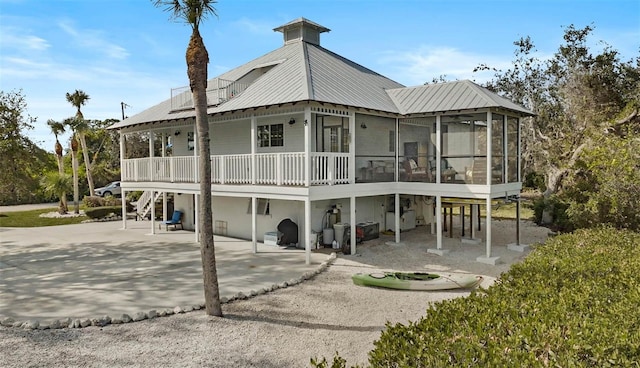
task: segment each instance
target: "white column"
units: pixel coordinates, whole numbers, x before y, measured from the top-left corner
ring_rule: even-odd
[[[436,198],[436,249],[430,248],[426,252],[442,256],[448,253],[450,250],[444,250],[442,246],[443,237],[442,236],[443,232],[442,231],[442,197],[438,195],[434,198]]]
[[[350,199],[350,206],[351,210],[350,215],[350,225],[351,229],[350,244],[350,254],[352,255],[356,254],[356,240],[357,236],[356,215],[356,197],[352,196]]]
[[[492,242],[491,235],[491,220],[492,212],[491,199],[489,196],[486,200],[486,220],[485,224],[486,238],[486,258],[491,258],[491,240]]]
[[[486,115],[487,121],[487,132],[486,143],[487,149],[486,154],[487,158],[486,167],[486,172],[485,185],[492,185],[492,114],[490,110]]]
[[[121,208],[122,218],[122,229],[126,229],[127,228],[126,223],[127,218],[126,201],[126,192],[127,191],[123,190],[121,192],[121,202],[122,210]]]
[[[441,118],[442,116],[438,115],[436,117],[436,167],[435,171],[436,179],[435,183],[441,183],[441,160],[442,154],[441,150],[442,144]],[[438,226],[438,233],[439,235],[442,229]],[[439,217],[442,215],[439,211],[437,215]]]
[[[125,148],[126,144],[125,133],[120,133],[120,138],[119,136],[120,142],[120,166],[121,168],[124,167],[123,162],[124,164],[125,156]],[[130,178],[126,178],[122,177],[123,181],[125,181],[129,179]]]
[[[151,204],[150,202],[151,208],[151,233],[152,235],[155,234],[155,191],[152,190],[151,193]]]
[[[164,159],[166,157],[166,153],[167,137],[165,132],[164,131],[161,135],[161,155]],[[168,216],[167,211],[168,213],[167,202],[167,195],[166,191],[163,191],[163,195],[162,199],[163,203],[163,220],[168,220]],[[164,166],[164,160],[163,162],[163,168]],[[174,198],[174,202],[175,204],[175,200]],[[162,173],[165,174],[167,173]]]
[[[194,123],[194,132],[193,136],[194,140],[194,168],[195,178],[194,182],[199,183],[200,179],[199,167],[198,158],[198,152],[199,150],[198,143],[197,128]]]
[[[436,246],[438,250],[442,250],[442,197],[440,196],[436,196],[436,240],[437,244]]]
[[[200,207],[200,202],[199,204],[200,195],[195,193],[194,198],[195,198],[194,203],[194,209],[195,207],[194,216],[195,237],[195,241],[198,242],[200,241],[200,230],[199,221],[200,213],[199,215]]]
[[[305,264],[310,266],[311,262],[311,235],[310,233],[312,228],[311,225],[311,203],[309,198],[307,197],[304,202],[305,210],[304,208],[305,214],[305,223],[304,227],[305,235],[304,237],[305,241]]]
[[[149,169],[150,181],[153,182],[154,180],[154,168],[153,164],[154,152],[154,144],[155,136],[153,131],[149,131]]]
[[[256,165],[257,157],[256,159],[257,136],[257,118],[252,113],[251,118],[251,136],[250,140],[251,144],[251,183],[256,185],[256,171],[257,169]],[[254,207],[255,209],[255,202]]]
[[[348,168],[349,172],[348,173],[349,183],[354,185],[356,176],[355,157],[355,144],[356,132],[355,111],[349,115],[349,149]]]
[[[303,121],[304,129],[304,149],[305,155],[304,176],[305,186],[310,188],[311,172],[311,137],[312,117],[310,107],[305,107],[304,114],[304,123]],[[306,232],[309,233],[309,231]]]
[[[492,211],[491,205],[492,199],[489,195],[486,199],[486,219],[485,223],[486,239],[486,252],[485,256],[480,256],[475,259],[479,262],[494,265],[498,264],[499,257],[492,257],[491,252],[492,243],[491,234],[491,222],[492,218],[491,209]]]
[[[400,139],[399,134],[400,136],[399,127],[399,120],[397,117],[395,120],[395,141],[394,146],[395,144],[394,171],[394,181],[398,182],[399,178],[399,147]]]
[[[251,215],[252,239],[252,250],[255,255],[258,251],[257,250],[257,199],[254,195],[251,198],[251,205],[252,211]]]
[[[400,195],[396,191],[395,196],[395,209],[394,207],[395,214],[394,218],[395,224],[395,242],[398,243],[400,242],[400,234],[401,230],[400,225]]]

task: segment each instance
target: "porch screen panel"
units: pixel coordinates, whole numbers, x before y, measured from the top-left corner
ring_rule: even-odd
[[[518,148],[520,141],[518,134],[518,129],[519,119],[514,117],[508,117],[507,124],[507,176],[508,182],[518,182],[519,178],[518,167]]]
[[[491,168],[492,166],[491,180],[493,184],[502,183],[504,182],[504,151],[505,153],[504,145],[505,141],[504,137],[505,133],[505,127],[504,115],[496,114],[492,114],[492,135],[491,139],[492,145],[492,155]]]

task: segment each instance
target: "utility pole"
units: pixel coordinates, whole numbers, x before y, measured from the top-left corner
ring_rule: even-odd
[[[131,106],[123,102],[121,102],[122,118],[123,121],[125,118],[125,113],[124,111],[126,107],[131,107]]]

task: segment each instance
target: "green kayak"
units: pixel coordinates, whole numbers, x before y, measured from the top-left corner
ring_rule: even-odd
[[[478,286],[483,279],[481,276],[462,274],[443,274],[416,272],[381,272],[367,274],[359,273],[355,274],[351,277],[355,285],[387,288],[405,290],[432,290],[463,289],[472,288]]]

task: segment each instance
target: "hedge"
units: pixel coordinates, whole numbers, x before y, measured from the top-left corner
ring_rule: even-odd
[[[432,367],[455,366],[524,367],[640,367],[640,234],[608,228],[598,228],[554,237],[532,251],[523,262],[515,265],[490,288],[475,291],[469,297],[449,300],[429,305],[424,318],[408,324],[388,324],[369,354],[369,364],[373,367]],[[330,367],[346,367],[345,360],[336,354]],[[324,358],[320,361],[312,360],[312,366],[328,368],[329,364]]]
[[[122,215],[122,210],[121,206],[103,206],[101,207],[96,207],[88,208],[84,211],[86,216],[92,219],[97,219],[106,217],[112,214],[117,215]]]

